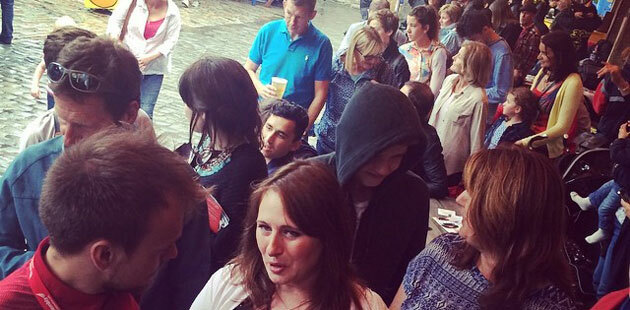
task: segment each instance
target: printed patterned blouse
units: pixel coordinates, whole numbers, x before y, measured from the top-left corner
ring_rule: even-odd
[[[403,303],[401,309],[428,309],[472,310],[479,309],[478,299],[485,290],[491,285],[476,267],[468,269],[459,269],[450,263],[456,253],[456,248],[464,242],[463,238],[455,234],[443,234],[435,239],[417,256],[409,263],[402,285],[407,298]],[[531,295],[521,309],[536,310],[540,309],[553,310],[577,309],[572,300],[564,293],[554,286],[549,286],[538,291]]]

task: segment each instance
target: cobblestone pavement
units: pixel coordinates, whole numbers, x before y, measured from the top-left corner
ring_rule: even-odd
[[[188,124],[183,112],[184,105],[177,91],[177,85],[179,77],[186,67],[203,55],[211,55],[229,57],[244,63],[251,44],[260,26],[269,21],[282,17],[282,8],[265,8],[261,5],[251,6],[251,2],[244,0],[201,0],[201,5],[196,8],[180,8],[183,22],[180,38],[173,55],[173,70],[165,77],[154,114],[155,128],[161,143],[171,148],[187,139]],[[78,25],[100,34],[104,34],[108,16],[100,12],[84,9],[82,1],[76,0],[23,0],[15,2],[14,40],[11,46],[0,45],[0,176],[17,154],[17,145],[20,133],[29,121],[46,110],[45,95],[39,100],[35,100],[29,93],[31,76],[42,55],[43,41],[59,16],[68,15],[75,19]],[[318,4],[318,14],[314,21],[315,25],[330,37],[335,49],[338,45],[344,32],[349,24],[360,20],[358,9],[350,5],[320,0]],[[42,87],[46,82],[44,77],[41,82]]]

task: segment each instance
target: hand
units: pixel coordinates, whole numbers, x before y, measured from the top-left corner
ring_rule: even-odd
[[[39,86],[37,85],[33,85],[31,88],[30,92],[31,96],[35,98],[35,99],[39,99],[40,97],[40,93]]]
[[[259,94],[262,98],[267,99],[273,98],[277,98],[276,95],[276,89],[273,85],[269,84],[270,85],[265,85],[262,90]]]
[[[630,124],[630,122],[626,122],[622,123],[619,129],[618,135],[618,139],[626,139],[629,135],[627,126]]]
[[[583,12],[575,12],[574,15],[576,18],[583,18]]]
[[[520,140],[515,142],[514,145],[522,147],[527,147],[531,138],[527,137],[529,138],[524,138]]]
[[[140,69],[140,70],[144,70],[147,66],[154,58],[154,57],[144,55],[144,56],[138,58],[138,62]]]
[[[621,206],[623,207],[627,218],[630,219],[630,203],[626,202],[625,200],[621,199]]]
[[[600,78],[606,74],[610,74],[611,78],[611,80],[620,90],[624,89],[628,87],[628,81],[625,80],[622,75],[620,67],[609,63],[605,63],[604,67],[597,72],[597,73],[598,78]]]

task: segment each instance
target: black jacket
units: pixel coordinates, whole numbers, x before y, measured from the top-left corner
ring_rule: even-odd
[[[400,53],[398,50],[397,42],[391,38],[389,44],[383,53],[383,57],[385,62],[392,68],[393,72],[393,85],[399,88],[401,88],[406,82],[410,80],[410,73],[407,61]]]
[[[421,177],[427,185],[430,197],[438,199],[442,198],[448,195],[447,175],[442,152],[443,151],[439,137],[435,129],[431,125],[424,123],[423,128],[425,132],[427,140],[427,144],[421,162],[412,169],[412,171]]]
[[[372,84],[360,88],[347,105],[338,124],[336,132],[336,152],[315,158],[328,164],[335,169],[338,180],[343,188],[347,188],[356,172],[365,164],[387,147],[403,143],[411,143],[398,169],[385,178],[381,184],[375,188],[366,210],[360,218],[353,247],[352,261],[356,268],[359,276],[368,287],[380,295],[387,304],[391,302],[403,278],[409,261],[424,248],[428,229],[429,199],[427,188],[422,179],[407,170],[415,166],[424,152],[425,138],[416,111],[408,100],[398,89],[380,84]]]

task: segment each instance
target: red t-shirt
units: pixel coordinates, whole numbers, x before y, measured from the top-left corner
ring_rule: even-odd
[[[20,268],[0,282],[0,309],[74,309],[97,310],[104,309],[138,310],[139,306],[131,294],[118,292],[98,294],[87,294],[74,289],[63,282],[52,273],[44,261],[44,255],[49,245],[49,238],[45,238],[39,245],[32,259],[28,261]]]

